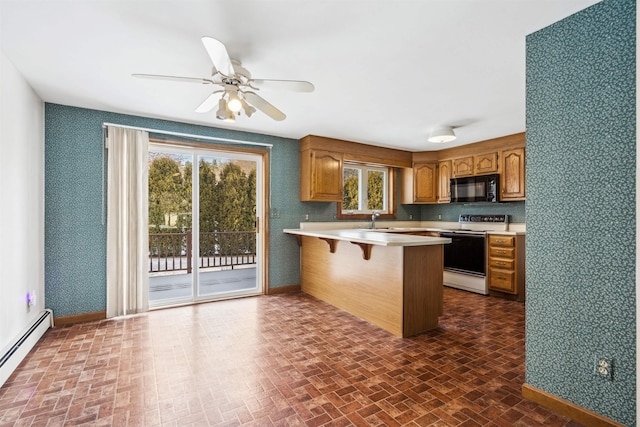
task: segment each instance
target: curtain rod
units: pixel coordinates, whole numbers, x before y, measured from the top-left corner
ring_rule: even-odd
[[[200,135],[191,134],[154,129],[132,126],[103,122],[102,127],[105,128],[109,126],[146,131],[150,133],[162,134],[190,138],[202,139],[216,141],[227,142],[236,144],[240,144],[260,146],[271,148],[273,147],[273,144],[245,141],[223,138]]]

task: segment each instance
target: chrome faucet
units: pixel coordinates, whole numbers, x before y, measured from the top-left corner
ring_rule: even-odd
[[[373,210],[371,217],[371,229],[376,229],[376,218],[380,216],[380,212],[374,211]]]

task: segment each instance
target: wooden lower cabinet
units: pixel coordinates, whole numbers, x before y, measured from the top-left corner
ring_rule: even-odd
[[[488,288],[491,295],[503,297],[520,301],[524,301],[525,297],[525,235],[508,235],[488,234]]]

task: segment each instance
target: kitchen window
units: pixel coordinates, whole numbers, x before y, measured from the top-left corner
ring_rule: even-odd
[[[394,195],[394,184],[395,172],[393,168],[362,164],[345,162],[343,169],[343,200],[338,205],[338,219],[361,219],[369,216],[374,212],[379,212],[382,218],[395,218]]]

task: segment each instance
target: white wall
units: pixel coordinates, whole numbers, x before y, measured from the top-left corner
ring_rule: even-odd
[[[4,354],[11,343],[19,337],[44,308],[44,104],[4,54],[0,50],[0,356]],[[37,292],[36,306],[29,307],[26,301],[26,294],[33,290]]]

